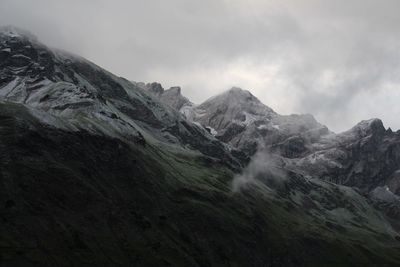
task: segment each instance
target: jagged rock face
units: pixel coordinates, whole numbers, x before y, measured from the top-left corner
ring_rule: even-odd
[[[149,85],[155,92],[164,93],[167,100],[175,101],[169,105],[165,105],[151,96],[139,86],[106,71],[85,59],[60,51],[50,49],[38,42],[34,37],[14,28],[6,28],[0,31],[0,49],[2,57],[0,73],[0,99],[25,104],[38,110],[45,111],[49,114],[65,119],[77,128],[122,138],[135,140],[137,136],[149,136],[162,142],[167,142],[183,147],[188,147],[218,159],[230,159],[224,162],[232,162],[231,167],[237,169],[243,164],[233,157],[226,145],[218,141],[201,126],[185,121],[184,117],[171,106],[182,105],[183,100],[175,97],[180,94],[180,89],[172,88],[164,92],[160,84]]]
[[[159,96],[163,94],[164,93],[164,89],[160,83],[152,82],[154,83],[151,83],[147,84],[143,87],[149,90],[149,92],[155,95]]]
[[[192,104],[188,99],[182,96],[180,87],[172,87],[169,89],[164,91],[164,92],[161,96],[160,100],[164,103],[166,103],[177,110],[181,110],[184,106],[191,106]]]
[[[349,164],[345,173],[339,176],[339,182],[351,186],[356,186],[363,189],[372,190],[373,188],[387,184],[389,180],[400,167],[400,133],[394,133],[386,132],[381,120],[371,120],[366,126],[362,123],[351,130],[356,131],[359,135],[359,139],[347,145],[346,150],[350,164]]]
[[[181,88],[177,86],[171,88],[167,90],[163,90],[165,89],[160,85],[162,84],[156,83],[152,83],[146,84],[144,88],[148,90],[149,92],[155,96],[163,103],[184,114],[184,112],[182,112],[182,108],[186,107],[190,107],[194,105],[185,97],[181,94]]]
[[[302,172],[305,172],[314,177],[318,177],[332,182],[358,188],[366,192],[368,192],[379,186],[390,185],[394,193],[398,193],[397,181],[396,174],[400,166],[400,137],[399,133],[394,133],[390,131],[386,131],[381,121],[376,119],[367,121],[363,121],[350,130],[340,134],[326,136],[319,141],[311,144],[309,152],[301,157],[291,160],[295,168],[300,168]]]
[[[37,43],[35,37],[24,32],[21,34],[15,31],[15,29],[11,27],[4,27],[0,29],[0,65],[1,69],[0,80],[0,86],[11,82],[12,75],[16,73],[27,76],[39,76],[43,78],[50,78],[54,75],[55,67],[53,63],[55,55],[49,51],[43,46]]]

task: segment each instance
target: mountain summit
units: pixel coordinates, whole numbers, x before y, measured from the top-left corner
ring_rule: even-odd
[[[229,123],[233,121],[241,122],[245,124],[248,124],[259,116],[266,118],[271,118],[275,113],[272,109],[263,104],[254,96],[248,91],[235,87],[221,94],[208,99],[197,108],[201,115],[201,122],[207,124],[208,124],[218,130],[226,128]]]

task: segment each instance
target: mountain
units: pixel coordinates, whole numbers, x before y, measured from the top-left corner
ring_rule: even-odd
[[[2,27],[0,31],[0,222],[0,264],[6,266],[331,266],[379,265],[395,266],[400,264],[400,237],[398,187],[398,134],[384,128],[379,120],[364,121],[347,132],[335,135],[309,115],[280,115],[264,105],[247,91],[235,88],[196,106],[183,96],[177,87],[165,91],[161,85],[132,82],[112,74],[79,56],[47,47],[31,34],[13,27]],[[240,126],[240,131],[230,130]]]
[[[280,156],[287,162],[286,168],[299,173],[347,186],[355,187],[367,193],[380,186],[387,186],[395,194],[399,193],[400,182],[398,172],[398,166],[400,166],[399,153],[400,132],[395,133],[390,129],[386,130],[381,120],[377,119],[363,121],[344,133],[335,134],[326,127],[317,122],[312,115],[280,115],[265,105],[248,91],[235,87],[223,93],[207,100],[198,106],[190,104],[193,113],[192,120],[201,124],[210,129],[218,139],[231,145],[251,156],[260,150]]]
[[[168,97],[169,93],[173,88],[165,91],[160,84],[156,83],[146,85],[147,90],[158,97],[160,101],[172,107],[183,114],[188,120],[199,123],[207,128],[216,138],[237,148],[250,156],[254,155],[260,146],[269,146],[293,136],[302,135],[315,139],[330,132],[327,128],[316,121],[312,115],[281,115],[276,113],[272,109],[265,105],[248,91],[235,87],[223,93],[209,99],[199,105],[195,105],[181,94],[181,89],[175,91],[174,97],[170,98],[175,100],[179,105],[174,105]]]
[[[259,146],[268,146],[288,138],[288,137],[301,134],[306,135],[311,135],[316,138],[321,135],[328,133],[328,129],[320,124],[310,115],[294,115],[284,116],[278,114],[262,103],[248,91],[234,87],[228,91],[209,99],[195,108],[195,115],[194,120],[215,130],[217,139],[230,144],[244,151],[251,156],[256,152]]]
[[[181,94],[181,88],[177,86],[171,88],[165,91],[160,83],[152,82],[154,83],[143,84],[145,83],[136,83],[149,92],[154,96],[161,102],[166,105],[171,107],[182,114],[189,121],[193,122],[194,113],[193,108],[194,104],[187,98]],[[207,131],[211,133],[209,128],[206,126]]]
[[[218,141],[203,128],[186,120],[174,109],[155,100],[139,87],[124,79],[116,76],[80,57],[62,51],[49,49],[30,35],[26,35],[18,29],[7,27],[0,32],[1,43],[0,84],[1,89],[0,98],[4,100],[23,104],[34,108],[34,112],[38,117],[43,114],[35,111],[45,111],[45,118],[40,118],[46,122],[55,121],[46,117],[53,115],[64,119],[70,123],[72,127],[83,129],[95,133],[100,133],[135,142],[139,138],[141,142],[153,140],[190,147],[225,163],[230,164],[232,168],[242,165],[232,155],[230,148]]]
[[[387,194],[400,195],[400,177],[399,173],[400,159],[400,132],[394,132],[390,129],[386,130],[381,120],[377,119],[364,120],[348,131],[337,134],[330,131],[327,127],[320,124],[310,115],[281,115],[266,106],[248,91],[235,87],[225,92],[212,98],[197,106],[191,105],[194,115],[192,119],[212,129],[216,137],[220,140],[228,143],[249,155],[254,156],[257,151],[261,154],[277,156],[284,164],[284,169],[302,176],[325,180],[336,184],[348,186],[357,190],[364,195],[375,195],[376,190],[386,189]],[[380,208],[393,219],[400,219],[399,207],[394,208],[390,200]],[[372,201],[377,200],[373,196]],[[385,202],[380,199],[379,203]],[[398,205],[398,201],[394,202]]]
[[[390,130],[385,129],[381,120],[377,119],[370,119],[372,120],[363,121],[348,131],[335,135],[327,136],[320,139],[317,143],[313,144],[312,152],[296,163],[299,166],[305,171],[315,170],[314,175],[326,180],[336,183],[359,188],[365,192],[369,192],[379,186],[388,185],[391,191],[397,195],[399,192],[399,179],[397,172],[400,165],[400,132],[395,133]]]

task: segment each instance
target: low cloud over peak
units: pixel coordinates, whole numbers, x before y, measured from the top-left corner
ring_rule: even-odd
[[[334,131],[346,130],[359,121],[373,117],[380,117],[387,127],[400,128],[397,116],[400,112],[399,72],[400,22],[398,1],[374,1],[370,0],[330,1],[301,0],[297,1],[238,1],[220,0],[190,1],[175,0],[167,1],[60,1],[40,0],[36,1],[4,0],[0,4],[0,24],[5,25],[11,24],[30,31],[45,43],[82,55],[111,71],[132,80],[143,81],[159,81],[167,87],[178,84],[182,86],[184,95],[198,103],[233,86],[249,90],[263,102],[280,113],[310,113]]]

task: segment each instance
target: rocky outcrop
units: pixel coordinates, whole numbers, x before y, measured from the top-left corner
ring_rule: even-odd
[[[171,87],[170,89],[166,90],[158,83],[153,82],[155,83],[149,83],[145,85],[145,89],[147,89],[151,94],[155,96],[163,103],[178,111],[180,111],[185,107],[189,107],[193,106],[193,103],[192,103],[185,97],[181,94],[181,89],[179,86]]]

